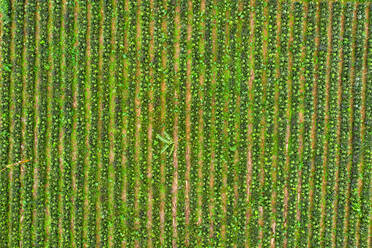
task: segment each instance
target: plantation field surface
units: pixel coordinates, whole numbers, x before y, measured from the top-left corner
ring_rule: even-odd
[[[367,2],[242,0],[0,0],[0,248],[15,247],[336,247],[371,247],[372,225],[371,197],[372,191],[372,47],[371,30],[372,4]]]

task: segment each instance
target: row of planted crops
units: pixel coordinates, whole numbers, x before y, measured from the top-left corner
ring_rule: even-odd
[[[372,6],[369,2],[222,0],[102,0],[96,1],[74,0],[1,0],[0,5],[0,227],[0,247],[371,247],[372,83],[371,22]]]

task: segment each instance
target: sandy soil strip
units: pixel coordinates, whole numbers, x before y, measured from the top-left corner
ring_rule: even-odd
[[[251,217],[252,213],[251,198],[252,173],[253,167],[252,155],[253,149],[253,141],[252,137],[253,131],[253,105],[254,97],[253,82],[255,77],[254,64],[254,45],[255,35],[254,31],[255,19],[256,15],[255,11],[251,11],[250,13],[249,34],[250,32],[249,41],[250,46],[249,50],[250,74],[248,82],[248,96],[249,100],[248,115],[248,125],[247,136],[248,146],[247,155],[247,159],[246,192],[246,199],[247,209],[246,213],[245,234],[245,246],[246,248],[250,247],[250,239],[251,241],[250,233]],[[254,8],[255,4],[255,0],[251,0],[249,4],[250,8]]]
[[[222,180],[221,201],[222,207],[221,240],[222,244],[226,246],[227,239],[226,235],[227,221],[227,198],[228,185],[227,181],[228,173],[228,158],[224,158],[222,162]],[[224,102],[223,111],[224,113],[222,118],[223,122],[222,136],[224,141],[222,143],[222,154],[228,156],[229,151],[228,150],[228,143],[229,137],[228,130],[229,122],[228,124],[229,115],[228,117],[229,109],[229,95],[225,95],[221,97],[223,97],[225,101]],[[225,35],[224,40],[224,56],[223,60],[225,65],[231,63],[229,45],[230,47],[230,30],[231,28],[229,24],[230,18],[230,10],[226,10],[225,17],[226,22],[225,26],[224,35]],[[223,84],[229,84],[228,80],[230,79],[230,73],[228,67],[223,73]],[[228,89],[228,86],[224,85],[223,87]],[[227,94],[231,94],[228,91]]]
[[[62,120],[59,129],[59,137],[58,150],[59,164],[60,174],[58,196],[58,209],[59,215],[58,232],[58,236],[59,242],[57,243],[61,246],[63,243],[64,236],[65,234],[63,230],[64,207],[63,204],[65,195],[63,193],[64,174],[65,174],[64,168],[63,163],[64,165],[64,157],[63,153],[64,149],[64,134],[65,132],[64,129]],[[63,110],[65,102],[66,74],[66,55],[65,42],[66,38],[65,25],[65,18],[67,10],[66,0],[62,0],[61,5],[61,16],[60,43],[61,49],[60,66],[61,84],[60,88],[61,92],[60,107]],[[61,119],[65,118],[64,117],[64,111],[61,111]]]
[[[155,43],[154,34],[155,19],[154,8],[154,0],[150,0],[150,13],[149,34],[150,38],[149,45],[149,60],[150,64],[149,69],[149,76],[150,84],[148,94],[149,101],[148,106],[148,124],[147,133],[148,145],[147,150],[148,154],[147,159],[147,181],[148,187],[147,194],[147,223],[146,225],[148,237],[147,240],[147,247],[151,248],[153,245],[152,235],[153,235],[153,198],[153,171],[152,167],[153,159],[153,133],[154,111],[154,87],[155,81],[154,72],[154,68],[153,64],[155,55],[154,50]]]
[[[290,147],[291,125],[292,93],[292,81],[289,75],[287,82],[287,92],[288,90],[287,97],[286,125],[285,148],[285,158],[284,173],[285,177],[284,194],[284,202],[283,200],[284,210],[283,216],[284,222],[284,232],[283,247],[286,248],[288,244],[288,224],[289,192],[289,179],[290,153],[289,149]],[[294,18],[293,14],[294,10],[294,3],[292,2],[291,4],[289,20],[289,33],[290,31],[288,42],[288,74],[290,75],[292,70],[293,60],[293,54],[291,51],[293,44],[293,40]]]
[[[271,177],[273,182],[273,187],[271,197],[271,210],[272,214],[271,225],[272,235],[271,233],[270,247],[275,248],[276,246],[275,240],[276,230],[276,219],[277,211],[276,207],[277,201],[277,177],[278,163],[279,141],[279,90],[280,68],[280,50],[281,24],[282,12],[281,14],[282,9],[280,0],[278,2],[277,8],[276,25],[277,29],[276,38],[276,47],[277,51],[275,61],[275,77],[277,81],[275,85],[274,106],[274,113],[273,124],[274,122],[273,140],[274,144],[272,162],[273,160],[273,168],[271,173]]]
[[[38,196],[38,186],[39,168],[37,167],[39,164],[38,145],[38,141],[39,131],[38,133],[40,118],[40,108],[39,104],[40,100],[40,75],[41,68],[40,65],[40,7],[40,3],[36,1],[35,25],[35,67],[37,68],[35,76],[35,80],[34,103],[34,109],[35,113],[34,118],[34,145],[33,143],[34,151],[34,156],[33,161],[34,165],[33,176],[33,199],[36,203]],[[36,237],[36,228],[37,230],[36,223],[37,214],[36,210],[37,208],[35,205],[32,215],[33,215],[32,220],[33,236]]]
[[[241,60],[237,60],[236,64],[237,68],[236,75],[237,73],[237,79],[236,84],[239,84],[239,86],[235,86],[235,95],[236,99],[234,111],[234,131],[235,135],[234,139],[236,142],[235,144],[236,148],[233,157],[233,166],[234,170],[233,179],[233,216],[239,217],[238,203],[239,199],[239,184],[241,183],[239,179],[239,169],[240,157],[239,148],[241,144],[240,134],[241,135],[240,129],[241,123],[241,110],[240,112],[241,104],[241,98],[240,91],[241,87],[242,65]],[[241,56],[243,49],[242,38],[243,18],[239,17],[236,17],[237,22],[236,41],[237,43],[236,56]],[[239,0],[237,3],[237,15],[243,13],[243,1]],[[232,244],[234,248],[237,248],[238,244],[237,243],[239,233],[232,233],[233,244]],[[235,220],[232,224],[236,224]]]
[[[124,115],[122,122],[123,127],[122,130],[122,135],[123,139],[122,141],[123,149],[123,153],[121,157],[121,167],[123,172],[123,182],[121,195],[121,199],[123,203],[124,207],[124,211],[122,214],[127,217],[127,190],[128,184],[127,169],[128,157],[127,159],[128,141],[128,115]],[[123,78],[125,86],[122,94],[124,107],[128,101],[129,91],[128,93],[129,75],[129,65],[128,58],[124,58]],[[128,39],[129,29],[124,29],[124,54],[127,54],[129,49],[129,43]],[[127,233],[127,229],[128,224],[127,222],[127,218],[125,218],[122,221],[124,235],[128,234]],[[123,248],[127,247],[127,236],[122,239],[121,247]],[[125,13],[129,13],[129,1],[125,1],[124,9]],[[129,14],[125,16],[124,24],[125,26],[129,25]],[[126,107],[124,111],[127,111]]]
[[[101,180],[102,170],[103,170],[102,151],[103,143],[102,138],[103,134],[103,91],[104,83],[103,73],[104,75],[103,68],[104,38],[104,21],[105,17],[104,8],[104,1],[100,0],[99,5],[99,30],[98,61],[98,76],[97,80],[98,88],[98,125],[97,129],[98,133],[97,144],[97,163],[98,167],[97,176],[97,182]],[[101,245],[102,217],[102,209],[104,203],[100,201],[102,193],[102,185],[98,183],[97,191],[96,214],[96,246],[97,248]]]
[[[174,115],[173,132],[174,151],[173,152],[173,164],[174,170],[172,186],[172,225],[173,229],[172,234],[172,246],[173,248],[177,247],[178,238],[177,225],[177,211],[178,189],[178,146],[179,142],[178,139],[179,119],[179,115],[177,111]],[[179,73],[180,69],[180,33],[181,29],[180,12],[180,2],[176,0],[175,15],[175,20],[174,18],[175,26],[175,31],[174,58],[175,62],[174,67],[175,77],[174,81],[175,86],[174,93],[174,107],[177,109],[179,105],[179,93],[180,77]]]
[[[72,127],[73,129],[71,135],[72,159],[72,165],[71,169],[72,169],[71,175],[72,189],[73,190],[71,200],[72,203],[71,208],[71,244],[75,246],[75,240],[76,236],[75,231],[75,217],[76,219],[75,212],[75,203],[77,194],[76,175],[76,168],[78,148],[77,141],[77,120],[78,102],[77,97],[78,91],[77,87],[78,75],[78,53],[76,53],[73,59],[76,61],[73,68],[73,73],[72,96],[73,101],[72,106],[73,111],[72,122]],[[74,32],[74,37],[75,41],[73,45],[74,49],[77,51],[79,42],[78,39],[78,23],[79,5],[77,1],[74,4],[74,22],[73,26]]]
[[[27,152],[25,147],[26,145],[26,138],[27,134],[26,133],[27,119],[26,112],[28,101],[29,96],[27,91],[28,85],[28,75],[27,77],[28,67],[29,67],[27,58],[28,54],[27,48],[27,44],[29,37],[27,30],[29,24],[27,18],[28,13],[26,13],[28,4],[28,0],[25,0],[23,4],[25,13],[24,12],[23,27],[23,38],[22,61],[22,89],[23,87],[22,94],[22,108],[21,125],[22,129],[21,134],[21,158],[27,157]],[[26,193],[25,190],[25,183],[24,185],[26,171],[25,167],[21,166],[20,169],[20,229],[19,233],[20,237],[20,246],[24,245],[23,241],[25,234],[26,230],[24,230],[24,226],[25,210],[25,200],[24,198]]]
[[[160,165],[160,179],[161,183],[160,192],[160,205],[159,209],[160,221],[160,245],[163,246],[165,245],[165,221],[166,187],[166,178],[165,174],[166,168],[166,154],[163,152],[160,156],[161,160]],[[167,81],[165,75],[162,75],[161,82],[161,93],[160,97],[161,105],[160,115],[161,129],[161,134],[164,138],[165,127],[166,121],[166,111],[167,113],[166,104],[166,94],[167,89],[166,85]],[[161,63],[162,71],[166,71],[167,67],[167,47],[168,45],[165,38],[162,45],[161,58]],[[167,38],[167,17],[165,14],[162,18],[161,29],[162,34]],[[168,9],[167,0],[163,0],[162,5],[163,3],[163,9],[167,11]]]
[[[141,0],[137,0],[136,21],[136,76],[135,99],[134,98],[135,106],[135,147],[134,151],[135,169],[135,178],[134,201],[134,230],[139,232],[140,228],[140,186],[140,169],[141,147],[141,141],[140,137],[141,131],[141,100],[140,96],[141,86],[141,51],[142,47],[141,44],[142,40],[141,31]],[[135,248],[140,247],[140,241],[137,237],[135,240]]]
[[[186,41],[187,45],[186,78],[186,97],[185,101],[186,109],[186,125],[186,151],[185,158],[186,162],[185,183],[185,246],[189,248],[190,242],[190,187],[191,183],[190,181],[191,159],[191,99],[191,88],[192,80],[191,76],[192,66],[192,27],[193,11],[193,7],[192,0],[188,0],[187,5],[188,9],[187,14],[187,34]]]
[[[46,208],[45,227],[46,235],[45,243],[49,245],[49,239],[51,228],[49,223],[51,223],[50,202],[50,191],[52,190],[50,187],[50,181],[55,179],[50,178],[51,165],[52,161],[52,148],[51,150],[52,142],[51,144],[52,136],[52,111],[53,89],[53,72],[54,68],[53,57],[53,11],[53,1],[49,0],[48,3],[48,38],[47,36],[48,42],[48,63],[50,67],[48,71],[47,80],[48,87],[47,88],[47,121],[46,136],[47,140],[46,151],[47,156],[46,161],[46,182],[45,186],[46,198],[45,204]]]
[[[209,172],[209,206],[208,204],[209,215],[208,217],[210,221],[209,230],[209,244],[212,246],[214,237],[214,228],[215,198],[214,183],[216,156],[216,142],[215,138],[216,132],[216,99],[217,61],[217,16],[216,7],[212,8],[212,14],[213,18],[212,23],[212,34],[212,61],[211,90],[212,94],[211,105],[211,120],[210,124],[211,128],[211,138],[210,142],[211,152],[211,156]],[[217,7],[217,0],[213,1],[213,5]]]
[[[90,147],[89,142],[91,126],[91,99],[92,92],[91,91],[91,31],[92,17],[91,12],[92,6],[90,1],[88,1],[87,6],[87,22],[86,45],[86,80],[87,84],[86,89],[86,98],[84,109],[85,107],[86,119],[86,130],[85,147],[87,148],[87,152],[85,156],[84,165],[84,201],[83,224],[83,240],[84,248],[88,247],[88,237],[89,203],[88,197],[89,193],[88,182],[89,167],[88,169],[89,164],[90,152],[89,153]]]
[[[205,66],[202,66],[200,71],[199,82],[199,86],[198,97],[199,101],[198,120],[198,168],[197,175],[198,173],[197,195],[196,224],[200,231],[203,221],[203,194],[204,184],[203,180],[204,152],[204,128],[205,124],[203,119],[204,115],[203,105],[204,99],[205,72]],[[205,61],[205,54],[206,32],[205,16],[206,6],[206,0],[201,0],[200,7],[201,16],[202,14],[200,25],[200,36],[199,47],[200,57],[202,61]],[[197,237],[197,244],[199,248],[202,244],[202,238],[199,234]]]

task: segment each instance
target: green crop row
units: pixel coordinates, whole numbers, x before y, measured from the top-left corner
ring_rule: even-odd
[[[23,69],[23,80],[24,88],[22,109],[25,122],[22,126],[23,132],[22,136],[22,141],[24,148],[22,152],[23,159],[35,157],[34,148],[34,135],[35,115],[34,111],[35,93],[35,73],[38,69],[35,63],[35,22],[36,2],[30,1],[24,6],[25,10],[25,16],[24,25],[25,35],[23,44],[24,48],[23,58],[25,67]],[[32,232],[27,230],[32,230],[33,208],[34,208],[32,190],[33,192],[33,165],[28,165],[23,172],[21,198],[23,213],[23,218],[21,226],[21,231],[22,235],[21,240],[22,245],[27,246],[31,246],[32,242]],[[35,70],[31,70],[29,69],[35,66]]]
[[[78,1],[76,6],[74,7],[78,9],[77,23],[73,24],[77,26],[78,32],[74,38],[77,39],[77,47],[74,47],[76,55],[73,59],[77,65],[77,71],[74,72],[77,76],[77,122],[76,127],[77,153],[75,174],[76,182],[76,194],[74,197],[75,202],[74,206],[75,210],[74,217],[74,242],[77,247],[82,246],[84,241],[83,231],[84,223],[84,215],[86,211],[84,203],[85,197],[85,188],[86,184],[85,177],[87,151],[86,150],[87,130],[86,126],[87,122],[86,118],[87,114],[86,103],[86,99],[87,75],[86,77],[87,67],[86,55],[87,47],[87,22],[87,5],[86,1]]]
[[[96,232],[98,231],[98,227],[96,221],[97,218],[98,194],[98,159],[100,152],[98,148],[98,116],[99,108],[98,95],[99,83],[98,72],[99,36],[99,21],[102,17],[100,13],[99,2],[90,2],[88,8],[88,15],[91,20],[90,27],[91,36],[90,37],[90,45],[91,47],[89,51],[90,67],[88,70],[90,70],[89,93],[91,98],[89,103],[90,107],[89,119],[90,125],[89,134],[89,160],[88,183],[88,199],[89,207],[88,218],[87,243],[91,246],[96,246],[97,238]]]
[[[46,207],[46,199],[47,159],[47,154],[46,150],[47,144],[47,107],[48,67],[48,57],[49,55],[47,37],[47,29],[40,27],[47,27],[48,23],[48,7],[46,2],[36,4],[35,33],[35,54],[36,52],[35,64],[38,69],[35,73],[35,80],[37,83],[35,86],[35,93],[38,103],[37,101],[38,108],[34,110],[36,111],[36,123],[37,146],[33,149],[36,149],[35,162],[34,166],[37,168],[37,182],[33,182],[36,184],[36,196],[35,203],[36,213],[34,221],[35,225],[34,229],[35,233],[33,243],[35,247],[40,247],[44,244],[46,237],[45,229],[46,217],[45,211]]]
[[[10,135],[11,135],[10,142],[11,151],[10,152],[10,161],[13,162],[21,161],[22,127],[22,106],[23,84],[23,73],[26,73],[23,67],[25,59],[22,54],[24,39],[23,30],[24,26],[24,7],[22,2],[11,2],[11,33],[10,54],[11,66],[12,70],[10,78],[10,92],[11,96],[10,113],[11,118]],[[10,192],[10,214],[9,225],[10,241],[9,246],[19,246],[21,241],[20,224],[20,210],[22,206],[21,203],[21,183],[20,176],[21,174],[19,166],[11,169]]]
[[[1,84],[0,89],[1,94],[0,119],[0,157],[1,169],[5,165],[9,163],[9,159],[8,154],[9,154],[10,120],[10,94],[9,90],[10,84],[10,80],[12,68],[10,56],[11,51],[9,46],[11,38],[11,29],[5,24],[9,23],[8,17],[10,13],[9,6],[2,6],[3,8],[1,13],[0,28],[1,43],[0,44],[0,65],[1,63],[0,80]],[[0,215],[0,245],[4,247],[8,246],[8,238],[9,222],[8,218],[9,196],[9,180],[8,173],[2,172],[0,174]]]

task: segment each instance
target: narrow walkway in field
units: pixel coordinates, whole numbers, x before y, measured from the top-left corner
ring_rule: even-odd
[[[190,199],[191,183],[190,179],[191,163],[191,106],[192,102],[191,89],[192,80],[191,76],[192,68],[192,44],[193,6],[192,0],[188,0],[187,5],[187,31],[186,44],[187,48],[186,69],[186,90],[185,103],[186,107],[185,111],[186,119],[186,151],[185,158],[186,162],[185,183],[185,246],[188,247],[190,246]]]
[[[85,157],[84,164],[84,202],[83,223],[83,243],[85,247],[88,243],[88,239],[89,231],[88,227],[89,223],[89,213],[88,209],[90,209],[89,204],[89,181],[90,171],[87,166],[91,165],[89,161],[91,156],[90,148],[90,142],[89,140],[92,127],[91,121],[92,119],[91,98],[92,94],[91,75],[91,60],[92,62],[91,53],[91,39],[92,11],[92,7],[90,1],[87,4],[87,22],[86,45],[86,49],[85,53],[86,59],[86,99],[84,108],[86,112],[85,119],[87,120],[85,128],[86,129],[85,146],[87,149],[87,153]]]
[[[167,100],[166,101],[167,89],[167,78],[165,74],[167,70],[167,66],[168,62],[167,58],[168,54],[167,45],[168,47],[167,40],[168,36],[167,23],[167,15],[163,15],[161,23],[161,30],[163,37],[162,43],[161,58],[161,69],[163,72],[161,75],[161,88],[160,99],[161,103],[160,112],[160,120],[161,128],[160,132],[163,138],[164,137],[166,126]],[[166,190],[166,153],[162,153],[160,156],[161,161],[160,162],[160,205],[159,209],[160,225],[160,245],[163,246],[165,245],[165,222]],[[167,0],[162,0],[162,9],[167,12],[168,6]]]
[[[102,180],[103,168],[103,156],[102,152],[103,146],[103,139],[102,141],[104,127],[103,126],[103,116],[104,89],[104,68],[103,60],[104,52],[104,23],[105,19],[104,4],[104,0],[100,0],[98,14],[99,14],[98,33],[98,73],[97,77],[98,93],[98,126],[97,130],[98,134],[97,139],[97,176],[96,181],[98,182]],[[97,195],[96,210],[96,247],[99,247],[101,245],[102,231],[102,216],[103,202],[101,202],[102,196],[102,183],[98,183]]]
[[[173,248],[177,247],[178,238],[177,221],[177,211],[178,189],[178,146],[179,142],[178,139],[179,117],[179,104],[180,70],[180,34],[181,30],[180,15],[180,1],[176,0],[174,23],[175,23],[174,44],[174,72],[175,76],[174,81],[174,96],[173,102],[175,110],[173,128],[173,140],[174,144],[173,159],[173,171],[172,194],[172,246]]]
[[[255,32],[254,34],[255,26],[255,22],[256,14],[254,10],[255,0],[251,0],[249,4],[250,11],[249,30],[249,62],[250,60],[249,67],[248,92],[248,100],[249,104],[248,109],[248,125],[247,136],[248,148],[247,152],[246,185],[246,200],[247,208],[246,212],[245,235],[245,248],[251,247],[251,235],[250,230],[252,210],[251,200],[252,186],[253,154],[253,140],[252,136],[253,130],[253,107],[254,95],[253,82],[255,77],[254,64],[254,48]]]
[[[212,44],[211,73],[211,84],[210,89],[211,101],[210,105],[211,105],[210,131],[210,152],[209,179],[209,185],[208,194],[209,200],[208,209],[209,213],[208,217],[209,221],[209,244],[212,245],[215,237],[215,232],[214,228],[215,224],[215,192],[214,188],[215,182],[216,150],[216,99],[217,77],[217,50],[218,52],[217,43],[217,10],[216,12],[217,5],[217,1],[215,0],[213,2],[212,14],[213,18],[211,21],[212,30],[211,33]]]
[[[123,206],[123,210],[121,214],[125,217],[121,219],[121,225],[122,231],[125,236],[121,241],[121,247],[127,247],[127,239],[126,234],[128,234],[128,224],[127,219],[128,213],[127,209],[128,179],[127,171],[128,163],[128,147],[129,143],[128,134],[128,124],[129,120],[127,114],[122,117],[122,129],[120,133],[122,134],[122,148],[123,152],[121,155],[121,167],[123,174],[123,181],[121,187],[121,199]],[[129,60],[127,55],[123,60],[123,90],[122,94],[123,108],[123,113],[124,113],[128,113],[129,81]],[[129,25],[130,21],[129,8],[129,1],[125,1],[124,8],[124,41],[123,39],[124,51],[123,49],[124,54],[128,54],[129,48]]]
[[[60,42],[60,57],[55,59],[59,59],[60,83],[60,103],[61,117],[60,115],[61,123],[59,129],[58,157],[60,178],[58,185],[58,211],[59,215],[58,226],[58,242],[59,246],[65,245],[64,240],[67,233],[63,231],[66,230],[64,224],[65,208],[65,195],[63,189],[65,181],[65,176],[64,163],[65,159],[64,154],[64,150],[65,124],[64,120],[66,115],[64,109],[66,94],[66,49],[65,18],[67,10],[66,1],[68,0],[62,0],[60,4],[61,4],[60,24],[59,36]]]
[[[46,194],[45,205],[46,203],[45,231],[46,236],[45,243],[50,245],[50,240],[51,228],[50,224],[52,219],[51,214],[52,209],[50,207],[52,199],[51,198],[51,193],[52,189],[51,186],[52,156],[52,151],[51,147],[52,143],[52,132],[53,128],[52,115],[53,107],[52,109],[53,93],[53,73],[54,69],[53,50],[53,35],[52,28],[54,20],[53,19],[53,4],[52,0],[48,0],[48,17],[47,31],[48,53],[48,63],[50,67],[47,73],[47,117],[46,140],[47,138],[46,153],[47,156],[46,161],[46,182],[45,186]]]
[[[229,108],[230,94],[229,89],[230,71],[231,57],[230,52],[230,22],[231,10],[226,7],[224,15],[224,34],[223,61],[225,68],[223,72],[222,79],[223,98],[222,133],[222,165],[221,169],[222,173],[221,201],[222,208],[221,229],[220,233],[221,235],[221,242],[223,246],[227,245],[226,229],[227,229],[227,218],[228,196],[227,198],[228,190],[228,178],[230,158],[229,157],[229,135],[228,131],[229,125]]]
[[[134,99],[135,111],[135,142],[134,153],[135,171],[134,187],[135,185],[134,194],[134,230],[139,233],[140,227],[140,189],[141,185],[140,178],[140,171],[141,149],[141,137],[140,139],[141,131],[141,96],[140,98],[141,85],[142,69],[141,71],[142,39],[141,30],[142,26],[141,17],[141,0],[137,0],[136,13],[136,40],[135,44],[136,50],[136,66],[135,95]],[[139,236],[135,237],[134,246],[137,248],[141,246],[140,240]]]
[[[202,62],[199,66],[200,69],[198,91],[198,99],[199,103],[198,110],[198,133],[197,137],[198,143],[198,153],[197,157],[198,163],[197,175],[198,180],[197,187],[197,200],[196,219],[196,223],[198,230],[202,230],[201,229],[203,222],[203,196],[204,182],[203,167],[205,163],[204,160],[204,128],[205,124],[204,119],[204,106],[205,92],[206,68],[205,64],[206,56],[205,58],[206,50],[206,20],[205,16],[206,8],[206,0],[201,0],[200,7],[200,15],[201,15],[199,27],[200,36],[198,47],[199,55]],[[202,235],[197,235],[197,246],[201,248],[203,239]]]
[[[72,147],[71,162],[71,186],[72,190],[71,203],[71,230],[70,228],[71,236],[71,244],[76,246],[76,242],[77,236],[75,227],[76,219],[76,206],[78,186],[77,185],[77,178],[78,148],[77,139],[78,109],[78,75],[79,71],[78,66],[78,53],[79,55],[78,47],[79,43],[78,34],[78,27],[79,3],[75,2],[73,10],[73,26],[72,24],[73,40],[74,41],[71,45],[76,53],[71,55],[71,60],[73,61],[71,94],[72,96],[72,105],[71,105],[73,113],[72,118],[71,149]]]
[[[283,216],[284,222],[284,234],[283,247],[286,248],[288,244],[288,219],[289,197],[289,177],[290,155],[290,150],[291,146],[290,141],[291,132],[292,106],[292,80],[290,74],[292,70],[293,60],[293,53],[291,52],[293,44],[293,34],[294,18],[293,14],[294,10],[294,3],[292,2],[290,7],[289,26],[288,53],[288,73],[289,75],[287,81],[287,91],[286,122],[285,149],[284,179],[285,183],[284,184],[284,202],[283,200],[284,210]]]
[[[150,13],[149,34],[150,38],[149,47],[149,81],[150,85],[148,87],[148,116],[147,139],[148,144],[147,149],[147,187],[148,185],[147,194],[147,221],[146,225],[147,231],[147,247],[149,248],[153,247],[153,201],[154,203],[153,194],[153,170],[152,166],[153,162],[153,136],[154,114],[154,95],[155,79],[154,66],[153,66],[155,54],[155,39],[154,35],[155,23],[155,18],[156,12],[154,8],[154,0],[150,0]]]
[[[238,247],[239,235],[241,234],[240,230],[241,224],[238,222],[241,221],[241,216],[239,210],[240,203],[239,190],[241,182],[240,179],[240,159],[241,133],[240,129],[241,123],[241,85],[244,83],[242,79],[243,75],[242,70],[242,64],[241,57],[244,50],[245,46],[242,41],[243,17],[243,1],[239,0],[236,4],[237,4],[237,11],[234,17],[237,23],[235,36],[237,45],[234,56],[236,80],[233,86],[234,87],[233,92],[236,101],[230,101],[235,105],[233,108],[234,113],[233,124],[233,130],[234,134],[233,141],[233,149],[236,149],[233,153],[233,160],[232,164],[233,172],[233,192],[229,197],[232,202],[233,210],[232,208],[233,215],[237,218],[233,221],[229,221],[228,228],[228,234],[232,240],[232,244],[234,248]],[[231,231],[232,227],[237,228],[235,231]]]
[[[34,118],[33,143],[34,150],[33,157],[34,168],[33,171],[33,176],[32,196],[33,200],[37,205],[33,208],[32,217],[32,228],[33,232],[30,231],[34,237],[43,235],[43,231],[39,229],[38,225],[40,222],[38,215],[39,213],[38,204],[39,199],[42,199],[44,193],[43,189],[38,188],[42,185],[44,180],[43,175],[42,177],[44,168],[40,168],[40,160],[44,160],[44,157],[40,157],[39,153],[40,149],[39,146],[43,146],[44,142],[43,138],[44,133],[40,133],[39,130],[44,130],[40,126],[40,120],[45,117],[43,115],[46,113],[42,111],[42,104],[45,96],[40,93],[43,91],[43,86],[41,82],[41,66],[40,39],[41,41],[40,32],[41,25],[40,8],[40,3],[36,1],[35,24],[35,68],[36,68],[35,72],[34,99],[34,103],[33,108],[35,112]],[[32,241],[34,245],[36,240]]]

